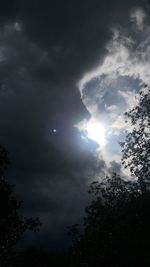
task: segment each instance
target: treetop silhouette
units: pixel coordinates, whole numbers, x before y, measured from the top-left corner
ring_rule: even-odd
[[[39,231],[41,224],[38,218],[28,218],[24,216],[20,215],[19,210],[21,203],[19,200],[17,200],[13,193],[13,189],[11,185],[8,183],[4,177],[4,172],[7,168],[10,163],[9,160],[7,151],[1,146],[0,147],[0,265],[1,267],[12,266],[12,263],[15,256],[14,246],[15,248],[15,246],[22,236],[25,231],[30,230],[37,232],[35,231]]]

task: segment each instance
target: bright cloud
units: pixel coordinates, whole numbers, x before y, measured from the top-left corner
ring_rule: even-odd
[[[127,126],[125,124],[123,115],[125,111],[134,107],[138,103],[137,93],[142,87],[144,83],[150,83],[150,26],[145,24],[146,13],[141,9],[139,8],[131,12],[129,19],[132,30],[130,29],[128,33],[123,28],[116,29],[118,28],[113,29],[113,37],[107,46],[107,54],[102,64],[95,69],[85,74],[80,81],[78,85],[83,103],[89,112],[91,116],[90,120],[94,120],[100,123],[105,124],[107,131],[105,136],[107,145],[103,147],[99,145],[100,156],[109,164],[113,159],[120,160],[120,148],[117,143],[125,134],[125,130],[127,130]],[[80,131],[85,131],[88,124],[88,120],[86,123],[82,121],[77,126]],[[131,26],[135,23],[135,27]]]
[[[133,10],[130,15],[131,21],[134,22],[139,30],[143,30],[144,26],[144,21],[146,17],[146,13],[142,9],[138,8],[138,9]]]

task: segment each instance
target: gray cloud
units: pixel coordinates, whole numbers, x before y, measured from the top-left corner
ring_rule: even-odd
[[[99,176],[107,168],[104,160],[98,158],[96,152],[97,145],[93,142],[84,142],[81,138],[80,132],[74,126],[79,122],[90,117],[90,110],[84,106],[77,85],[81,77],[95,67],[103,63],[108,53],[106,47],[113,37],[110,28],[118,23],[126,28],[129,24],[127,18],[132,10],[141,2],[132,0],[121,3],[117,1],[56,1],[52,3],[48,1],[28,1],[10,1],[2,1],[0,12],[1,25],[0,30],[0,120],[1,124],[0,135],[1,144],[9,150],[12,163],[8,175],[9,181],[16,185],[16,195],[24,201],[24,213],[40,215],[44,225],[38,237],[42,242],[47,244],[55,240],[58,246],[60,236],[63,240],[62,244],[66,238],[65,227],[82,217],[84,206],[88,203],[87,186],[91,180]],[[100,85],[100,80],[93,79],[86,88],[88,95],[87,101],[97,103],[99,113],[104,114],[104,109],[108,114],[113,106],[117,106],[115,95],[115,89],[118,81],[114,80],[112,85],[107,78],[102,81],[105,86],[104,90],[97,95]],[[127,91],[128,83],[137,83],[131,79],[127,80],[121,77],[119,82]],[[120,105],[127,105],[123,96],[118,96],[117,101],[121,99]],[[136,20],[137,15],[132,11],[132,20]],[[53,127],[57,129],[56,135],[52,131]],[[142,19],[137,24],[142,26]],[[34,236],[32,241],[37,242]],[[112,164],[113,168],[119,166]]]
[[[121,154],[121,149],[118,143],[121,140],[125,137],[125,130],[130,130],[131,126],[125,124],[125,120],[123,115],[125,111],[134,107],[134,105],[138,103],[137,92],[142,88],[144,83],[149,83],[150,79],[149,64],[149,33],[150,29],[149,22],[147,18],[147,13],[141,8],[136,8],[131,10],[127,19],[129,25],[129,29],[119,26],[112,27],[113,35],[111,41],[109,41],[106,47],[107,53],[103,62],[100,62],[99,66],[86,73],[78,83],[83,103],[91,115],[91,119],[104,125],[106,129],[106,145],[102,147],[99,146],[100,155],[106,162],[109,168],[112,168],[111,162],[115,160],[120,162]],[[84,131],[86,127],[85,119],[83,120],[85,127],[84,129],[82,121],[76,126],[80,129]]]
[[[68,225],[79,219],[87,201],[87,185],[90,178],[103,166],[103,162],[99,162],[96,157],[94,147],[89,148],[86,144],[82,144],[79,132],[74,128],[74,124],[84,116],[89,116],[81,101],[77,90],[75,86],[69,89],[56,84],[52,81],[47,81],[38,80],[35,74],[37,67],[41,61],[49,60],[45,56],[45,52],[37,45],[29,41],[25,36],[21,27],[15,23],[7,25],[0,31],[0,35],[3,59],[1,62],[0,118],[1,122],[1,129],[0,133],[1,143],[9,150],[12,164],[8,173],[8,177],[11,183],[16,185],[15,190],[18,197],[24,201],[23,209],[26,214],[40,216],[44,224],[40,234],[41,243],[47,242],[50,238],[44,241],[44,237],[45,230],[50,237],[53,233],[53,240],[59,228],[59,234],[67,236],[67,228],[64,235],[64,228]],[[58,129],[56,135],[51,131],[54,128]]]

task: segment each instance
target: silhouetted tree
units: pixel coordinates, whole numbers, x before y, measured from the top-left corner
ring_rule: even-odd
[[[86,209],[86,214],[84,218],[84,223],[80,231],[77,224],[72,226],[69,231],[72,241],[72,246],[70,253],[72,260],[73,266],[108,267],[150,266],[150,257],[149,253],[150,249],[150,199],[150,186],[149,188],[150,176],[150,90],[146,84],[140,93],[139,104],[130,111],[125,113],[127,120],[133,127],[126,137],[125,142],[121,143],[123,155],[122,162],[125,168],[129,167],[132,175],[137,178],[137,182],[129,181],[124,181],[119,175],[113,174],[112,177],[107,177],[99,182],[92,183],[89,191],[94,197],[90,205]]]
[[[149,266],[150,264],[150,256],[149,254],[150,246],[149,242],[150,238],[150,193],[148,190],[146,194],[142,194],[140,189],[138,183],[128,182],[122,180],[118,175],[115,174],[111,177],[107,177],[101,182],[95,182],[91,184],[90,192],[93,196],[93,199],[90,205],[86,209],[86,213],[83,226],[80,231],[78,225],[71,226],[69,233],[73,242],[70,252],[74,266],[83,266],[96,267],[101,266],[105,267],[107,266],[112,267]]]
[[[140,193],[137,188],[138,185],[131,182],[127,182],[122,180],[119,175],[113,174],[113,177],[107,177],[100,182],[95,182],[91,184],[90,188],[89,193],[93,195],[94,197],[90,205],[86,209],[86,215],[84,219],[83,231],[80,232],[77,225],[71,226],[69,233],[73,242],[73,246],[71,252],[73,260],[76,264],[76,266],[81,266],[87,264],[87,266],[125,266],[116,264],[123,260],[120,257],[123,249],[127,249],[125,247],[126,242],[129,237],[129,234],[127,230],[131,227],[128,223],[128,217],[127,210],[131,202],[139,197]]]
[[[8,154],[6,150],[1,146],[0,147],[0,266],[3,267],[12,266],[14,255],[15,257],[14,248],[16,244],[20,239],[23,233],[27,230],[29,230],[38,231],[41,224],[38,218],[27,218],[19,214],[19,210],[21,203],[21,202],[17,200],[13,194],[13,189],[5,179],[4,176],[4,172],[7,168],[9,164]]]
[[[133,127],[133,128],[127,135],[125,140],[126,141],[121,143],[123,155],[122,160],[122,162],[126,169],[128,166],[130,169],[131,175],[135,176],[137,177],[141,187],[142,192],[146,191],[146,186],[149,186],[150,179],[150,89],[146,84],[141,92],[140,90],[140,99],[138,105],[128,112],[125,113],[126,118],[126,122],[130,122]]]
[[[71,267],[69,264],[67,253],[63,252],[55,251],[57,252],[50,252],[46,250],[44,250],[40,247],[30,247],[22,251],[22,252],[17,259],[15,266],[16,267],[57,267]]]

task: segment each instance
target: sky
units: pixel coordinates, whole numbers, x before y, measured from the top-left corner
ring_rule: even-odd
[[[0,136],[0,142],[9,152],[11,163],[7,176],[10,183],[14,184],[16,196],[24,202],[22,212],[29,216],[38,216],[44,224],[39,234],[31,234],[24,237],[25,242],[51,248],[64,248],[68,245],[67,226],[80,222],[83,216],[85,207],[89,201],[87,192],[90,182],[114,171],[118,172],[127,177],[120,163],[121,153],[118,142],[122,140],[130,126],[125,124],[123,113],[138,103],[137,93],[142,87],[144,83],[150,83],[150,2],[145,0],[128,0],[124,1],[96,0],[88,1],[80,0],[50,1],[46,0],[14,1],[2,0],[0,4]]]

